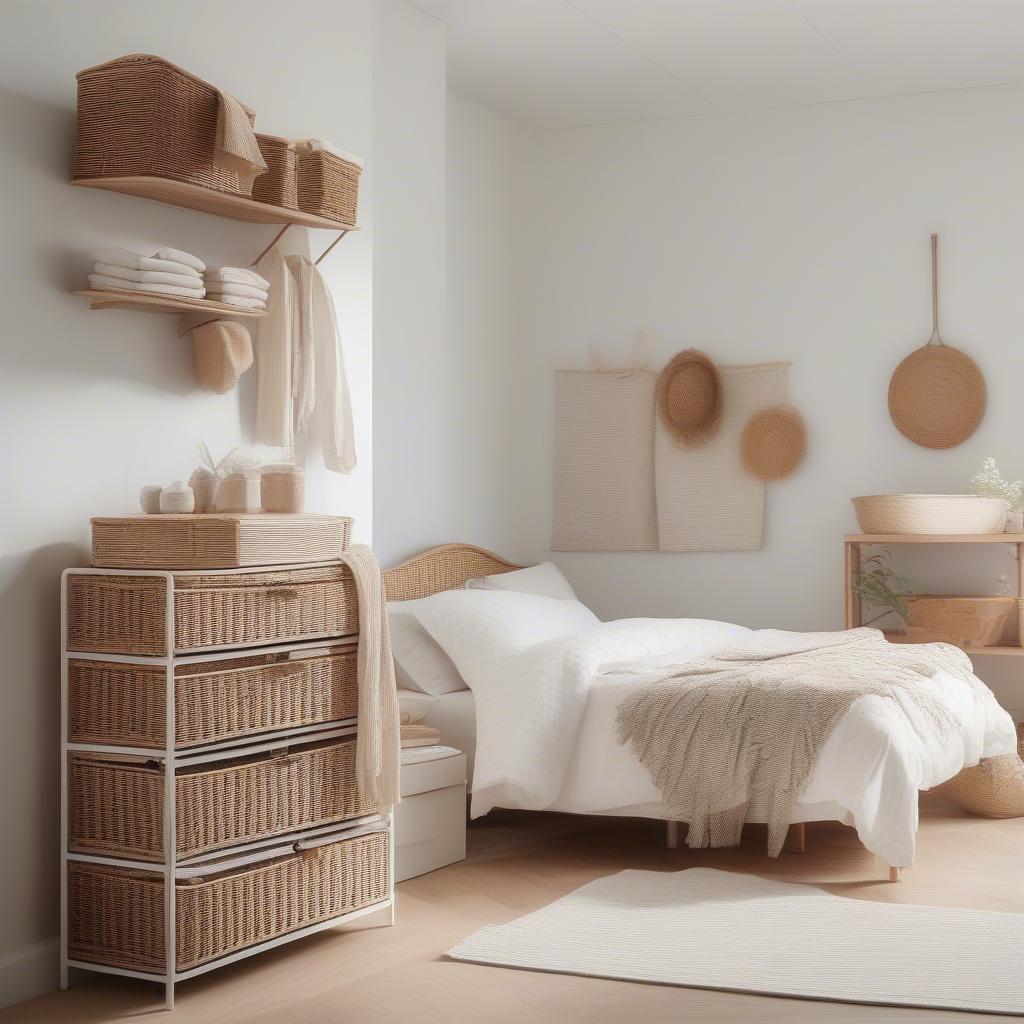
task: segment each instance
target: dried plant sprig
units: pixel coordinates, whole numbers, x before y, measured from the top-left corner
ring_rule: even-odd
[[[868,606],[883,609],[864,625],[869,625],[894,612],[905,623],[908,612],[908,599],[914,596],[914,592],[908,580],[895,575],[889,565],[892,550],[884,548],[877,553],[864,560],[859,570],[852,575],[852,584],[854,593],[865,601]]]
[[[981,497],[996,498],[1008,500],[1013,511],[1019,511],[1024,510],[1024,481],[1018,480],[1011,482],[1006,481],[1002,476],[993,458],[987,458],[971,481],[975,494]]]

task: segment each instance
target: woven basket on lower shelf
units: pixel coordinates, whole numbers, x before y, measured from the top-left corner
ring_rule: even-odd
[[[176,933],[175,968],[179,973],[254,945],[386,900],[390,889],[388,832],[376,832],[242,868],[218,873],[213,865],[209,876],[178,882],[175,887]],[[161,874],[73,861],[68,863],[69,955],[72,959],[146,972],[164,972],[166,965],[164,887]]]
[[[353,738],[293,748],[280,754],[270,753],[180,769],[175,778],[177,857],[182,859],[295,831],[339,822],[381,810],[360,797],[356,781],[355,742]],[[103,853],[134,859],[160,861],[164,853],[164,773],[161,765],[137,757],[73,752],[68,759],[68,846],[76,852]]]
[[[302,640],[342,637],[358,633],[358,607],[351,570],[340,564],[304,568],[246,573],[202,574],[174,573],[174,651],[182,652],[289,643]],[[166,582],[161,576],[133,575],[102,575],[71,572],[67,578],[68,649],[73,652],[158,656],[167,654],[166,617]]]
[[[78,95],[74,179],[145,176],[165,178],[237,194],[248,194],[250,190],[242,187],[237,174],[212,164],[220,98],[215,87],[162,58],[147,54],[131,54],[78,72]],[[253,111],[245,108],[251,124],[256,119]]]
[[[356,164],[320,150],[300,152],[297,163],[297,191],[299,208],[305,212],[354,226],[357,222],[358,192],[362,168]]]
[[[285,652],[210,662],[176,665],[174,672],[175,730],[174,746],[182,748],[354,718],[358,709],[357,650],[350,646]],[[68,733],[70,742],[158,748],[166,746],[166,682],[164,666],[71,659],[68,666]]]
[[[281,207],[292,209],[298,209],[296,168],[297,158],[294,143],[287,139],[256,133],[256,138],[261,153],[268,167],[267,172],[256,177],[253,183],[252,198],[257,201]]]
[[[1019,604],[1015,597],[985,597],[946,595],[917,595],[908,600],[907,635],[918,642],[946,642],[961,646],[991,646],[999,643],[1010,614]]]

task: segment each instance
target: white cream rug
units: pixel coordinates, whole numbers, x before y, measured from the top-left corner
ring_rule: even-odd
[[[786,883],[704,868],[669,873],[628,870],[593,882],[534,913],[504,925],[484,927],[449,951],[450,958],[477,963],[624,980],[848,1002],[939,1008],[1024,1015],[1024,915],[960,909],[861,901],[832,895],[815,886]]]

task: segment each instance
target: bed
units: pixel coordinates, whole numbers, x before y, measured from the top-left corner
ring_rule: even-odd
[[[661,796],[645,769],[617,739],[615,719],[619,704],[636,684],[636,676],[606,666],[621,660],[615,655],[639,652],[636,638],[655,637],[655,664],[677,636],[688,644],[700,637],[689,657],[723,646],[743,627],[700,620],[636,620],[602,624],[597,652],[575,645],[572,656],[580,665],[575,678],[557,679],[540,695],[581,688],[578,713],[566,725],[554,712],[534,721],[529,692],[534,676],[571,660],[558,645],[537,644],[538,656],[514,661],[523,675],[502,687],[463,689],[441,695],[427,714],[427,722],[439,728],[445,742],[464,750],[476,773],[471,782],[474,818],[497,806],[584,814],[665,818]],[[804,821],[838,820],[855,827],[863,844],[888,864],[893,881],[915,856],[918,790],[934,787],[980,759],[1016,750],[1014,724],[981,681],[965,682],[941,674],[932,680],[955,711],[961,727],[956,741],[940,749],[924,749],[895,718],[888,701],[874,696],[858,698],[831,733],[791,815],[792,848],[802,849]],[[462,589],[471,580],[525,569],[490,552],[463,543],[433,548],[383,573],[389,601],[419,601],[444,591]],[[668,821],[668,845],[678,845],[682,822]],[[534,763],[558,760],[554,770],[534,774]],[[748,820],[762,820],[754,806]],[[681,656],[673,649],[671,663]]]

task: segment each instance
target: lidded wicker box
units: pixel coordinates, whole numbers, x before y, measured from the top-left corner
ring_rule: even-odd
[[[350,543],[352,518],[314,514],[234,513],[136,515],[92,518],[92,565],[106,568],[195,569],[221,569],[336,560]]]
[[[235,194],[249,194],[249,190],[241,186],[238,175],[213,164],[219,105],[218,88],[164,59],[150,54],[130,54],[78,72],[78,92],[74,179],[146,176],[171,179]],[[254,111],[244,108],[251,124],[255,121]]]

